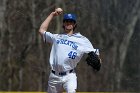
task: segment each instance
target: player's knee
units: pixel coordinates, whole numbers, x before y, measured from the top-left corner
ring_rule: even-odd
[[[76,90],[74,89],[72,90],[67,90],[67,93],[76,93]]]

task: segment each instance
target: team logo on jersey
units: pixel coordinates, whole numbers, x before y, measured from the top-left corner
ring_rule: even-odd
[[[75,42],[67,40],[68,39],[59,39],[55,42],[58,44],[64,44],[70,46],[74,49],[77,50],[78,46]]]

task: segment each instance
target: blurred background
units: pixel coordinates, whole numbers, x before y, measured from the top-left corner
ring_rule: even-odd
[[[85,55],[79,63],[76,70],[78,78],[78,87],[77,91],[108,91],[112,92],[116,91],[135,92],[140,92],[140,0],[0,0],[0,91],[46,91],[47,89],[48,78],[50,71],[49,61],[49,57],[51,46],[43,43],[42,37],[39,35],[38,30],[41,24],[50,13],[56,9],[54,8],[61,7],[64,11],[64,13],[75,13],[77,16],[77,27],[76,31],[79,32],[88,38],[92,43],[95,48],[99,48],[102,61],[102,66],[100,72],[94,72],[91,67],[87,65],[85,60],[86,56]],[[62,15],[54,18],[51,23],[49,27],[49,31],[53,33],[59,33],[63,32],[62,26],[62,22],[63,14]]]

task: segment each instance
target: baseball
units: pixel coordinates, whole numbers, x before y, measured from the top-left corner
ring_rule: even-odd
[[[60,12],[64,11],[61,9],[63,8],[56,8],[56,10],[54,11]]]

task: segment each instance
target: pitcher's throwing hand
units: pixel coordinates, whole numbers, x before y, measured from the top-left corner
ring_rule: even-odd
[[[63,11],[62,8],[56,8],[54,14],[55,12],[55,16],[62,14]]]

